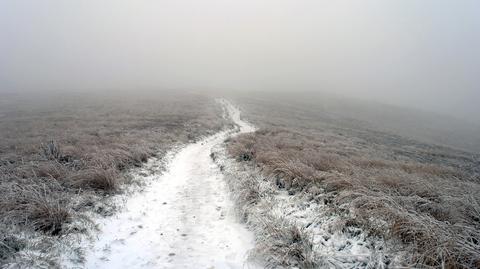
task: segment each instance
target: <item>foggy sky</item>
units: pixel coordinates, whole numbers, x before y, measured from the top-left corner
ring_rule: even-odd
[[[480,122],[480,0],[311,0],[168,0],[84,0],[80,1],[46,0],[0,0],[0,91],[45,90],[104,90],[154,88],[212,89],[231,90],[323,90],[353,97],[369,99],[437,111]]]

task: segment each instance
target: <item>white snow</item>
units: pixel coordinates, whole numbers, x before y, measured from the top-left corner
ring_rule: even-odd
[[[238,126],[236,130],[224,131],[193,144],[189,144],[172,157],[165,173],[151,175],[150,180],[144,191],[127,198],[125,206],[119,213],[114,216],[100,220],[100,234],[86,254],[85,268],[246,268],[257,267],[247,262],[248,251],[254,247],[254,236],[235,218],[234,207],[222,175],[209,156],[213,147],[235,133],[253,131],[253,127],[240,119],[240,111],[224,100],[220,100],[227,114]]]

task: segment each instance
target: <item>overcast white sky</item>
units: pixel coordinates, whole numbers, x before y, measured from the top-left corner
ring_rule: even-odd
[[[66,1],[62,0],[0,0],[0,90],[65,90],[163,88],[186,88],[195,89],[212,88],[229,90],[284,89],[316,89],[385,102],[429,109],[480,121],[480,0],[290,0],[101,0]]]

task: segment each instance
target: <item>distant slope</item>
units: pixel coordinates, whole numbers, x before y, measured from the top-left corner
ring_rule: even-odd
[[[480,127],[466,121],[449,116],[423,111],[361,100],[346,98],[323,93],[306,93],[299,92],[295,93],[275,93],[274,95],[265,93],[256,93],[248,96],[249,101],[256,100],[262,102],[277,103],[282,105],[282,113],[289,114],[293,113],[299,116],[303,113],[310,114],[315,113],[319,121],[315,124],[325,124],[340,125],[346,127],[371,129],[391,133],[424,142],[460,149],[474,153],[480,153]],[[246,98],[247,95],[242,95],[237,98]]]

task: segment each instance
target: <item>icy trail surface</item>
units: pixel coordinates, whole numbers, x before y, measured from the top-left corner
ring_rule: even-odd
[[[101,225],[101,232],[98,239],[86,255],[86,268],[245,268],[254,268],[246,263],[248,251],[253,248],[253,235],[235,219],[233,205],[222,175],[210,157],[212,147],[222,142],[228,137],[237,133],[253,131],[253,127],[240,119],[240,111],[227,101],[220,100],[228,116],[239,126],[234,130],[221,132],[196,143],[189,144],[172,157],[165,173],[157,176],[145,190],[128,199],[124,208],[115,216],[105,219]]]

